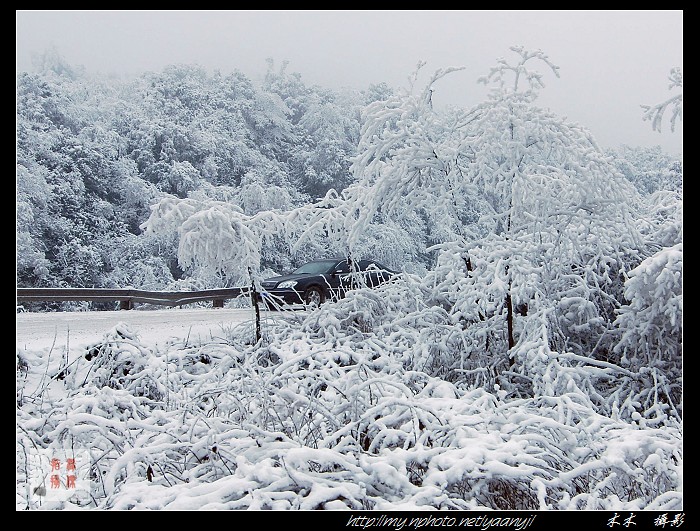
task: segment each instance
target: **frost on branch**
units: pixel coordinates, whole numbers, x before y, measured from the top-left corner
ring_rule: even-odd
[[[493,91],[497,98],[505,94],[516,94],[520,92],[523,98],[532,101],[536,96],[538,91],[545,87],[542,74],[538,71],[527,68],[526,63],[532,59],[537,59],[544,63],[553,72],[556,77],[560,77],[558,66],[552,63],[548,56],[540,50],[530,51],[521,46],[514,46],[509,49],[521,57],[516,65],[509,64],[505,58],[498,58],[496,66],[491,68],[489,74],[481,77],[478,81],[485,84],[490,82],[498,84],[498,88]],[[519,86],[521,79],[527,83],[527,89],[519,92]],[[507,74],[512,74],[512,89],[507,86]]]
[[[661,133],[661,125],[666,111],[670,109],[670,115],[669,120],[672,133],[675,129],[676,121],[682,121],[682,93],[675,95],[660,103],[653,105],[640,105],[644,110],[642,119],[651,121],[652,129]],[[682,72],[679,66],[671,69],[669,76],[669,90],[678,89],[682,91]]]

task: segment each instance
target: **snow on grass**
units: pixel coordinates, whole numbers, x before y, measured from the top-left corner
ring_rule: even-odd
[[[17,508],[170,509],[374,510],[419,509],[677,509],[682,507],[682,436],[680,426],[646,427],[643,423],[612,419],[569,397],[513,398],[475,386],[461,386],[406,367],[405,360],[382,353],[378,343],[342,340],[334,342],[299,331],[298,326],[280,322],[266,330],[269,340],[254,346],[242,334],[218,341],[145,343],[123,323],[109,329],[98,343],[63,351],[17,349]],[[27,492],[28,455],[37,450],[67,448],[87,449],[92,457],[90,498],[48,504]]]

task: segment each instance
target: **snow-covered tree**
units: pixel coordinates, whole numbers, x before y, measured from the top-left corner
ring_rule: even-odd
[[[608,154],[613,157],[613,163],[620,172],[631,182],[635,185],[640,193],[645,195],[653,193],[659,190],[666,190],[681,193],[683,188],[682,169],[682,161],[680,157],[665,153],[659,145],[651,148],[645,147],[634,147],[622,145],[619,149],[608,150]]]
[[[111,165],[115,152],[115,135],[103,127],[108,111],[113,100],[113,92],[76,70],[50,68],[38,74],[19,73],[17,79],[17,164],[18,232],[18,285],[38,286],[100,287],[103,281],[103,275],[108,267],[106,257],[116,240],[128,232],[127,226],[118,217],[112,204],[120,199]]]
[[[542,52],[513,47],[517,60],[513,65],[502,59],[483,80],[495,86],[488,100],[462,113],[445,115],[432,108],[431,95],[437,81],[455,69],[438,70],[421,92],[408,91],[366,107],[358,153],[352,166],[357,182],[343,193],[348,214],[342,218],[348,247],[351,253],[379,213],[391,215],[406,207],[424,210],[452,229],[439,247],[443,253],[429,279],[433,286],[432,303],[446,308],[448,321],[461,328],[444,350],[452,352],[452,362],[440,364],[443,370],[469,363],[490,365],[495,360],[519,360],[522,373],[544,370],[541,357],[528,341],[529,331],[543,327],[548,347],[588,356],[607,350],[598,342],[612,326],[626,272],[641,259],[643,242],[634,224],[636,192],[610,162],[584,127],[568,122],[533,104],[543,85],[543,75],[528,66],[538,60],[556,75],[559,69]],[[476,216],[468,211],[474,205],[480,206]]]
[[[241,209],[230,203],[189,199],[180,200],[169,196],[153,206],[151,215],[142,227],[146,234],[161,235],[176,232],[179,240],[178,249],[178,260],[183,269],[201,268],[206,272],[222,274],[243,280],[249,286],[251,303],[255,311],[255,331],[256,341],[261,340],[260,312],[257,294],[260,292],[260,275],[262,239],[267,235],[278,233],[282,225],[277,215],[270,210],[251,216],[245,215]]]

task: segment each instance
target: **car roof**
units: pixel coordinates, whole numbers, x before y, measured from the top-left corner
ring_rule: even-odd
[[[328,262],[346,262],[348,258],[338,257],[333,257],[329,258],[326,258],[310,260],[301,264]],[[373,263],[385,267],[381,263],[376,260],[372,259],[361,259],[356,261],[358,264],[362,262],[369,263]]]

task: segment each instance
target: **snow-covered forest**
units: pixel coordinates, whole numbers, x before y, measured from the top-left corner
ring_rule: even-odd
[[[469,108],[433,106],[432,95],[453,69],[438,69],[421,82],[428,66],[420,63],[404,88],[375,84],[362,91],[335,91],[305,84],[301,76],[270,60],[262,84],[237,71],[227,75],[191,65],[175,65],[130,79],[92,74],[47,51],[39,72],[17,74],[17,287],[128,287],[168,291],[259,285],[263,278],[288,271],[310,259],[337,256],[375,259],[403,274],[379,288],[361,288],[306,312],[265,312],[259,336],[248,324],[232,326],[224,338],[148,345],[124,325],[107,330],[98,345],[72,345],[62,337],[48,350],[17,349],[17,507],[23,509],[324,509],[679,510],[683,509],[682,394],[682,158],[655,148],[601,148],[583,123],[573,123],[538,105],[538,95],[560,75],[556,57],[514,46],[478,81],[490,89],[488,97]],[[89,453],[89,496],[47,501],[30,490],[30,454],[62,449]],[[670,68],[671,92],[659,94],[659,105],[639,101],[640,127],[670,128],[682,117],[681,72]],[[113,305],[75,302],[24,304],[31,311],[115,309]]]

